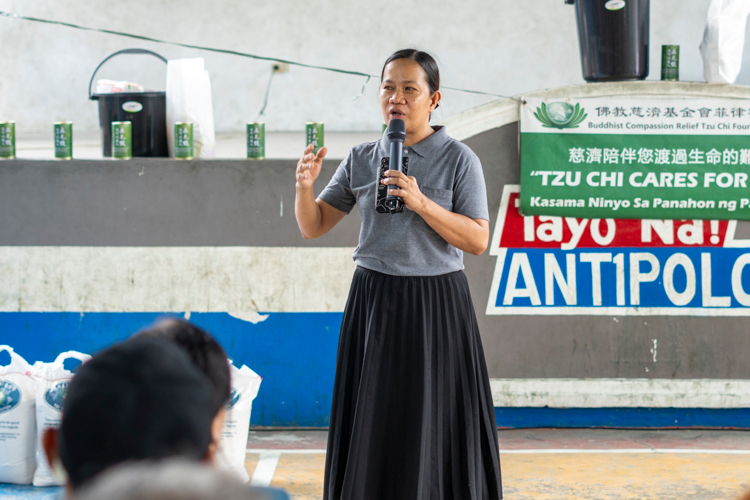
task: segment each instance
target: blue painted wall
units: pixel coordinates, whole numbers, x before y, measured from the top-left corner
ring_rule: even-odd
[[[328,425],[338,340],[342,313],[273,313],[263,322],[254,324],[234,318],[225,313],[192,313],[190,320],[212,333],[224,347],[237,366],[245,364],[264,378],[253,406],[251,424],[266,426],[304,426],[323,427]],[[7,344],[31,363],[38,361],[51,362],[61,351],[72,350],[93,353],[126,338],[163,315],[148,313],[0,313],[0,344]]]
[[[328,426],[338,338],[343,313],[273,313],[263,322],[254,324],[234,318],[225,313],[193,313],[189,319],[212,333],[224,347],[237,366],[245,364],[264,378],[253,406],[251,426],[324,427]],[[68,350],[94,353],[114,343],[125,339],[163,315],[152,313],[0,313],[0,344],[9,344],[28,361],[52,361],[61,352]],[[498,427],[505,428],[567,427],[614,427],[643,428],[697,427],[710,428],[750,428],[750,409],[650,408],[587,408],[569,409],[547,408],[495,408]]]

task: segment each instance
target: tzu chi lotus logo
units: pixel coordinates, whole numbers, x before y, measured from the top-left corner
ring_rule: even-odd
[[[580,108],[580,104],[573,105],[567,102],[555,102],[548,105],[542,103],[533,114],[542,124],[544,127],[561,129],[570,128],[578,128],[579,124],[587,117],[584,108]]]

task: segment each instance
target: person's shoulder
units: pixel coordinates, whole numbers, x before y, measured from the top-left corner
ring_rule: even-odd
[[[469,156],[478,159],[478,157],[475,153],[469,146],[462,142],[456,139],[449,137],[449,146],[459,152],[463,155]]]
[[[381,139],[370,142],[361,143],[354,146],[350,149],[349,155],[353,157],[372,154],[375,151],[379,150]]]
[[[354,168],[359,165],[371,164],[374,158],[381,156],[380,145],[381,140],[377,140],[372,142],[367,142],[358,144],[352,147],[342,163],[346,165],[345,168],[349,169]]]
[[[467,145],[460,141],[449,136],[448,136],[444,147],[450,152],[451,156],[455,157],[459,165],[472,166],[476,165],[481,167],[481,161],[474,151]]]
[[[443,151],[453,155],[468,159],[473,159],[478,161],[478,157],[470,147],[462,142],[454,138],[449,135],[445,126],[443,124],[438,126],[434,127],[436,139],[437,139],[436,143]]]

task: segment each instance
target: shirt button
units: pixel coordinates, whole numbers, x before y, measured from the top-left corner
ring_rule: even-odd
[[[403,151],[404,153],[408,153],[408,149],[404,149]]]

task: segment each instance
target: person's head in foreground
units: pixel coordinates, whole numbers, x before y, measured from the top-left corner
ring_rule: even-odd
[[[230,398],[231,388],[229,361],[226,352],[216,340],[207,332],[190,322],[177,318],[167,318],[160,320],[136,334],[133,338],[148,337],[159,337],[168,339],[173,342],[186,352],[196,368],[207,377],[213,388],[211,406],[215,416],[212,426],[212,435],[215,442],[219,442],[226,415],[226,404]]]
[[[157,464],[147,462],[123,464],[112,468],[89,483],[76,494],[75,500],[288,500],[288,496],[283,491],[263,488],[254,488],[241,483],[238,479],[223,472],[199,463],[177,460],[168,460]]]
[[[126,461],[175,457],[196,461],[213,462],[217,447],[212,438],[211,425],[214,418],[212,386],[183,350],[167,339],[143,337],[122,342],[94,355],[91,360],[81,365],[69,386],[63,406],[63,414],[60,430],[50,429],[43,435],[43,448],[54,471],[61,472],[61,466],[67,478],[66,490],[68,494],[111,466]]]

